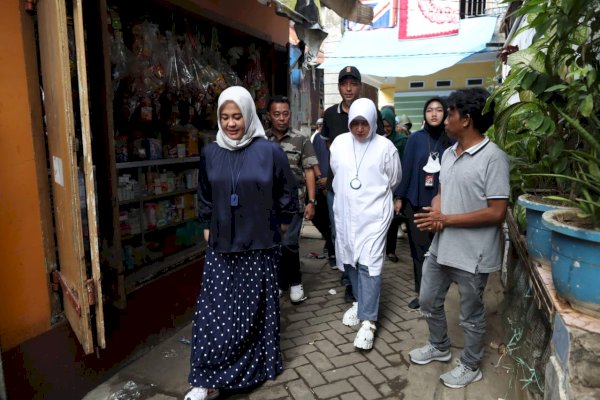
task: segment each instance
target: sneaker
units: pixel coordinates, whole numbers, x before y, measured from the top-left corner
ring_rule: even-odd
[[[347,326],[353,326],[358,325],[360,321],[357,314],[358,312],[358,303],[354,302],[351,308],[346,311],[343,316],[342,323]]]
[[[219,389],[209,389],[198,387],[194,387],[185,394],[184,400],[211,400],[216,399],[219,395]]]
[[[399,259],[397,255],[393,253],[389,253],[388,255],[387,253],[387,259],[392,262],[395,263],[396,263],[400,260]]]
[[[363,321],[362,325],[357,334],[354,341],[354,347],[365,350],[369,350],[373,348],[374,335],[376,328],[375,324],[369,321]]]
[[[419,298],[415,298],[408,304],[408,308],[415,310],[419,309],[420,307],[420,305]]]
[[[462,388],[473,382],[478,381],[482,379],[482,373],[480,369],[473,370],[468,367],[459,361],[457,366],[450,371],[440,376],[440,379],[445,386],[452,388]]]
[[[283,295],[284,291],[282,289],[278,289],[280,299]]]
[[[302,302],[308,298],[305,296],[302,283],[297,285],[292,285],[290,288],[290,299],[292,303],[298,303]]]
[[[423,365],[427,364],[433,361],[441,361],[445,362],[450,360],[452,356],[450,350],[441,351],[435,348],[432,344],[428,342],[425,346],[410,351],[409,356],[412,363]]]
[[[401,229],[399,229],[397,235],[397,239],[403,238],[405,235],[404,231]]]

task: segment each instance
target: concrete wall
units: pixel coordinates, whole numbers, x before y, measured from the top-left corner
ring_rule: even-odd
[[[33,26],[33,18],[22,9],[23,2],[18,0],[5,0],[0,3],[0,205],[0,308],[0,348],[7,350],[28,339],[42,333],[50,328],[50,300],[48,282],[45,231],[49,215],[49,202],[43,132],[39,96],[39,86]]]
[[[395,88],[396,92],[414,92],[421,91],[450,90],[467,87],[467,79],[475,78],[479,78],[483,79],[483,86],[486,87],[493,83],[495,72],[495,62],[489,60],[488,62],[460,63],[448,68],[441,70],[434,74],[425,76],[418,76],[403,78],[396,78]],[[451,86],[442,88],[435,87],[438,80],[451,80]],[[423,81],[424,87],[420,89],[410,89],[410,83],[414,81]]]
[[[396,78],[393,97],[397,115],[406,114],[413,124],[413,131],[420,126],[423,119],[423,106],[425,101],[430,98],[436,96],[446,96],[452,91],[458,89],[467,87],[467,79],[480,78],[483,82],[483,87],[489,87],[495,78],[495,62],[490,61],[486,62],[470,63],[472,62],[460,63],[431,75],[402,78]],[[451,80],[451,87],[436,87],[436,82],[441,80]],[[422,81],[424,87],[419,89],[410,89],[410,82]],[[387,88],[383,90],[388,96],[391,89]]]
[[[327,37],[323,43],[321,49],[325,59],[334,52],[342,38],[342,29],[343,19],[328,8],[322,8],[322,13],[323,23],[328,33]],[[339,70],[324,70],[324,98],[323,103],[324,109],[327,109],[328,107],[341,101],[338,88],[338,78]]]

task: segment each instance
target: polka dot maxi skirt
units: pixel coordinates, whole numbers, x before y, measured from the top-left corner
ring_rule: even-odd
[[[280,349],[279,304],[277,278],[277,268],[280,257],[280,249],[256,250],[238,253],[218,253],[209,247],[206,252],[202,289],[197,302],[193,325],[193,334],[189,382],[192,386],[208,388],[243,388],[261,383],[268,379],[274,379],[283,369]]]

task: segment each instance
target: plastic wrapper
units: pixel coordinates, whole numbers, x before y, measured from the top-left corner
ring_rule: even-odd
[[[128,381],[124,384],[123,388],[111,394],[108,398],[108,400],[137,400],[142,398],[146,398],[151,395],[155,393],[155,385],[151,384],[138,384],[133,381]]]
[[[261,88],[265,82],[265,80],[260,63],[260,50],[255,47],[252,43],[248,49],[249,57],[248,55],[249,63],[246,74],[244,78],[244,83],[251,92],[257,90]]]
[[[194,97],[199,98],[200,103],[205,98],[210,85],[210,78],[208,72],[210,68],[204,59],[202,53],[202,49],[198,44],[197,46],[198,41],[193,39],[188,36],[186,39],[183,50],[185,59],[188,61],[188,65],[193,79],[191,83],[190,82],[189,93]]]
[[[183,52],[177,41],[176,37],[172,32],[168,31],[166,32],[167,44],[167,60],[166,69],[167,85],[168,89],[178,94],[189,92],[194,81],[194,78],[191,72],[186,59],[183,56]]]
[[[112,75],[113,87],[114,91],[116,91],[122,79],[128,76],[129,61],[131,57],[131,52],[126,47],[121,32],[115,32],[115,36],[112,37],[111,50]]]
[[[132,90],[134,94],[154,97],[164,89],[166,77],[164,67],[166,63],[162,58],[166,53],[165,46],[165,41],[159,36],[158,25],[146,21],[141,24],[136,25],[133,29],[134,39],[133,43],[132,76],[134,78]]]

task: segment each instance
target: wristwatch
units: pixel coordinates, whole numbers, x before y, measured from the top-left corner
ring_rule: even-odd
[[[317,205],[317,201],[314,199],[309,199],[308,202],[309,203],[314,205],[315,206]]]

